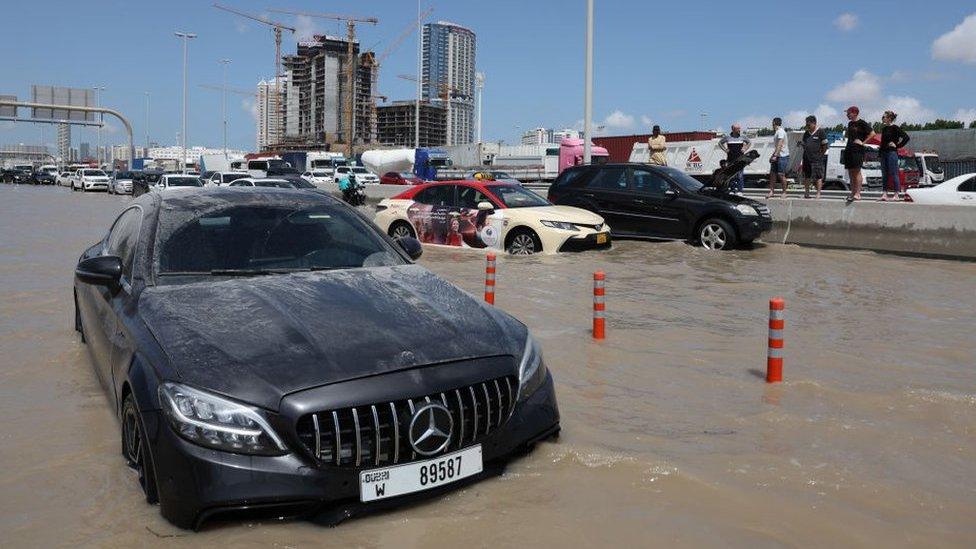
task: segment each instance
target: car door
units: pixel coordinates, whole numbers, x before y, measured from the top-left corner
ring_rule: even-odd
[[[109,313],[114,322],[112,330],[109,334],[108,341],[110,355],[106,381],[111,380],[111,387],[115,390],[125,376],[135,350],[135,343],[127,326],[126,318],[130,318],[134,313],[134,304],[132,300],[133,289],[132,284],[136,258],[140,248],[139,243],[144,211],[140,206],[133,206],[122,214],[117,239],[114,230],[109,240],[107,251],[110,255],[115,255],[121,258],[123,268],[119,286],[108,302]]]
[[[624,207],[633,217],[632,222],[637,232],[643,236],[674,238],[682,237],[684,233],[684,215],[678,193],[673,188],[669,180],[662,174],[652,169],[632,168],[629,172],[630,187],[632,192],[631,202]]]
[[[627,166],[607,166],[598,169],[586,183],[586,186],[577,190],[582,205],[588,203],[595,206],[596,212],[601,215],[610,226],[614,233],[634,233],[637,229],[633,217],[629,214],[627,206],[631,201],[631,194],[628,188]]]
[[[462,240],[467,247],[478,248],[493,247],[498,245],[498,235],[500,231],[499,221],[494,222],[494,227],[488,218],[497,212],[505,212],[502,207],[479,189],[470,185],[457,185],[457,198],[459,230]],[[491,204],[495,210],[479,210],[478,205],[485,202]],[[496,215],[496,219],[502,215]]]
[[[422,242],[445,245],[450,243],[451,237],[452,220],[451,212],[458,216],[459,210],[456,205],[456,185],[433,185],[422,190],[415,195],[413,204],[408,207],[407,214],[418,238]],[[460,246],[460,242],[455,236],[453,240]]]

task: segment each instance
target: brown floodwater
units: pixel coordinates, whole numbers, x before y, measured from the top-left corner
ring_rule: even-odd
[[[100,238],[126,198],[48,188],[0,185],[0,547],[100,546],[107,547],[210,545],[284,547],[334,545],[417,547],[472,545],[498,547],[605,546],[976,546],[976,264],[776,245],[719,254],[681,243],[619,242],[608,252],[529,258],[499,257],[496,305],[527,323],[541,342],[555,380],[562,416],[562,435],[510,464],[505,473],[431,501],[348,521],[333,529],[302,521],[248,520],[221,522],[194,533],[172,527],[141,497],[136,478],[120,457],[119,426],[94,376],[87,350],[72,329],[71,282],[74,264],[83,249]],[[428,248],[420,263],[477,296],[483,291],[483,254]],[[768,298],[786,298],[785,383],[764,384]],[[592,271],[607,271],[607,340],[595,343],[590,337]]]

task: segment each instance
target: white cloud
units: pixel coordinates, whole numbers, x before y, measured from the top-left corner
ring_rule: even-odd
[[[744,129],[753,128],[770,128],[773,116],[753,115],[748,116],[742,117],[735,121]]]
[[[907,82],[911,80],[912,75],[909,71],[901,70],[896,70],[889,76],[888,81],[900,83]]]
[[[834,26],[838,29],[844,32],[849,32],[855,29],[858,25],[859,21],[857,15],[850,13],[841,13],[833,22]]]
[[[258,107],[255,101],[248,99],[241,99],[241,107],[244,111],[249,112],[255,122],[259,121],[258,120],[259,114]]]
[[[953,117],[954,120],[958,120],[964,122],[967,126],[973,122],[976,118],[976,108],[971,108],[969,109],[958,109],[955,113]]]
[[[971,14],[952,30],[942,35],[932,43],[932,55],[934,59],[949,61],[960,61],[965,63],[976,64],[976,14]]]
[[[828,92],[826,96],[828,100],[841,103],[869,103],[877,100],[881,95],[881,83],[879,78],[875,75],[863,69],[856,72],[850,80],[837,86]]]
[[[877,104],[862,110],[860,114],[862,118],[868,121],[880,121],[882,113],[886,110],[893,110],[897,115],[897,123],[920,123],[934,121],[938,116],[935,111],[924,106],[917,98],[906,96],[895,96],[889,95]]]
[[[653,120],[648,116],[643,114],[640,118],[642,126],[650,126],[653,124]]]
[[[323,34],[318,25],[317,21],[310,17],[303,15],[298,15],[295,20],[295,26],[296,32],[293,34],[297,42],[311,40],[314,35]]]
[[[618,109],[614,111],[606,117],[600,125],[603,125],[608,131],[633,129],[635,127],[636,123],[634,116],[625,113]]]

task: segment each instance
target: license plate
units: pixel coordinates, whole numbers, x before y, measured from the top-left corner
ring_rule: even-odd
[[[608,235],[605,233],[600,233],[596,235],[596,243],[599,244],[603,244],[607,242]]]
[[[446,454],[433,459],[396,466],[360,472],[361,501],[366,502],[413,493],[452,483],[456,481],[482,472],[482,450],[479,444],[451,454]]]

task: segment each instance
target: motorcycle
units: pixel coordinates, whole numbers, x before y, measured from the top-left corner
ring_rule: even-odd
[[[364,205],[366,201],[365,184],[357,181],[354,176],[350,176],[348,184],[341,186],[342,196],[343,200],[354,207]]]

